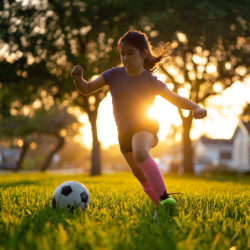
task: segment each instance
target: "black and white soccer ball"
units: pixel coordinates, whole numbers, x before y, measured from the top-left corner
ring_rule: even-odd
[[[81,183],[74,181],[66,181],[58,186],[55,190],[52,196],[52,204],[53,208],[66,208],[72,211],[76,208],[81,208],[83,212],[86,209],[90,202],[90,196],[88,191],[86,187]]]

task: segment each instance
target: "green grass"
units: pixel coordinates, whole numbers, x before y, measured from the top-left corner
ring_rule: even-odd
[[[249,177],[203,177],[181,176],[165,176],[165,181],[169,192],[182,192],[184,195],[174,195],[178,203],[178,215],[172,218],[167,217],[154,220],[153,215],[155,207],[148,198],[133,175],[129,173],[123,173],[93,177],[85,175],[64,175],[38,174],[19,174],[1,175],[0,180],[0,250],[7,249],[54,249],[120,249],[213,249],[250,249],[249,223],[250,219],[249,202],[250,186]],[[81,182],[87,186],[91,196],[90,206],[84,213],[77,211],[71,214],[66,211],[51,209],[51,197],[54,190],[59,184],[67,180],[73,180]]]

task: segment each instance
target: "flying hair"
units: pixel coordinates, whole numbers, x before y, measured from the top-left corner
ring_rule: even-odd
[[[118,49],[120,52],[120,46],[122,42],[126,42],[131,45],[135,47],[141,52],[145,50],[147,52],[147,56],[144,60],[144,64],[143,65],[145,69],[152,73],[158,69],[158,63],[162,62],[163,60],[167,58],[167,59],[170,58],[170,43],[165,43],[161,48],[161,52],[157,55],[155,55],[152,50],[152,47],[150,43],[146,34],[142,32],[136,30],[132,30],[127,32],[119,39],[118,44]]]

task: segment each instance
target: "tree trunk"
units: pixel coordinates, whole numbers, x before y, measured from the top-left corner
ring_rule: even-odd
[[[183,139],[182,137],[183,143],[183,164],[182,162],[184,173],[192,174],[194,173],[193,162],[193,150],[191,141],[190,136],[190,131],[192,123],[192,116],[190,115],[187,117],[183,117],[182,122],[183,120]]]
[[[41,171],[46,171],[48,168],[51,162],[53,155],[63,147],[64,143],[64,138],[59,136],[56,136],[56,137],[58,140],[58,142],[56,146],[48,155],[41,168]]]
[[[21,149],[21,153],[18,161],[16,164],[16,169],[15,167],[14,171],[19,171],[21,169],[24,158],[28,150],[30,145],[30,141],[24,141],[23,145]]]
[[[90,114],[89,117],[92,129],[92,135],[93,141],[92,148],[91,165],[92,163],[91,170],[91,175],[93,176],[97,175],[101,175],[101,167],[100,148],[100,144],[98,139],[97,130],[97,123],[96,125],[97,117],[97,112],[91,112],[91,116]]]

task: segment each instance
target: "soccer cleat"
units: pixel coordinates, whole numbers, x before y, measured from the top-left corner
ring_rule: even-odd
[[[175,208],[176,206],[176,202],[170,195],[169,197],[163,200],[160,200],[159,202],[160,206]]]
[[[154,214],[153,218],[155,219],[160,216],[164,216],[169,215],[167,216],[172,216],[176,215],[177,209],[177,204],[175,200],[169,195],[167,196],[169,197],[163,200],[159,200],[159,203],[157,208]]]

